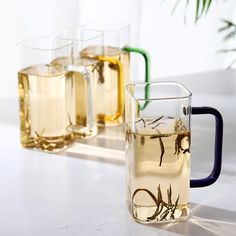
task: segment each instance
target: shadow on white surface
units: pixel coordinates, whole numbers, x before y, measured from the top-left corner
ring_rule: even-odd
[[[186,221],[173,224],[163,225],[157,225],[151,224],[150,226],[175,233],[185,235],[202,235],[206,236],[219,235],[224,235],[231,236],[235,235],[236,229],[236,212],[204,205],[193,203],[191,203],[191,214],[190,218]]]
[[[119,126],[115,127],[111,127],[108,129],[100,129],[98,135],[90,139],[85,139],[75,143],[62,153],[61,154],[66,156],[71,157],[82,159],[90,160],[107,163],[120,165],[124,165],[125,161],[125,135],[124,126]]]
[[[124,165],[125,163],[125,155],[124,151],[115,150],[113,149],[103,148],[92,146],[77,143],[73,145],[73,149],[71,147],[64,152],[63,151],[62,155],[74,158],[82,159],[87,160],[100,162],[118,165]]]

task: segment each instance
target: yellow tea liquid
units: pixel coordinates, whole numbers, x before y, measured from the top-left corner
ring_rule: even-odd
[[[155,119],[151,119],[137,120],[135,126],[135,130],[131,131],[131,127],[127,127],[126,136],[126,143],[127,147],[126,152],[127,179],[128,187],[128,206],[130,213],[135,220],[139,222],[146,223],[172,221],[183,219],[187,217],[189,213],[189,187],[190,182],[189,178],[190,172],[190,134],[183,124],[181,120],[170,119],[164,117],[159,121],[155,122]]]
[[[98,46],[90,46],[81,51],[80,55],[84,58],[95,58],[104,57],[109,59],[106,61],[99,61],[97,66],[92,70],[98,72],[98,78],[96,81],[96,103],[97,117],[97,121],[99,125],[111,126],[116,125],[123,123],[124,119],[124,89],[125,83],[130,82],[130,74],[129,70],[130,66],[130,57],[129,52],[123,51],[122,49],[111,47],[105,47],[104,49]],[[119,61],[122,65],[123,75],[124,81],[122,81],[122,86],[119,86],[118,73],[118,67],[111,63],[108,61],[114,59]],[[98,53],[102,51],[105,52],[101,55]],[[123,95],[119,97],[119,93]]]
[[[23,147],[40,149],[45,151],[54,152],[59,151],[66,147],[73,142],[74,137],[70,129],[71,124],[74,123],[74,100],[73,102],[74,92],[72,74],[65,71],[63,66],[43,65],[35,65],[22,70],[18,74],[18,85],[20,109],[20,120],[21,142]]]

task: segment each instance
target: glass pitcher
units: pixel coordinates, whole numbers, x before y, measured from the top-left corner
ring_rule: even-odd
[[[27,40],[17,45],[18,59],[18,83],[20,110],[20,123],[21,143],[23,147],[38,149],[49,152],[58,152],[65,148],[74,141],[73,127],[75,126],[75,96],[76,92],[75,83],[76,78],[72,74],[75,72],[80,74],[87,86],[89,92],[87,93],[88,123],[90,125],[93,118],[93,108],[91,99],[92,95],[91,85],[89,75],[83,66],[72,66],[72,59],[73,45],[71,40],[53,39],[49,37],[43,37]],[[68,64],[62,63],[58,58],[68,58]],[[82,131],[87,125],[81,127]]]
[[[103,32],[95,30],[87,30],[81,27],[76,27],[74,28],[68,28],[61,31],[57,32],[52,35],[53,38],[69,40],[73,41],[73,59],[72,66],[83,66],[87,72],[90,77],[92,88],[92,94],[94,95],[89,98],[93,103],[94,118],[89,127],[87,124],[87,130],[85,129],[81,132],[80,126],[86,126],[87,120],[89,116],[89,111],[85,105],[89,103],[84,101],[88,98],[87,94],[88,92],[86,83],[80,73],[75,73],[73,74],[76,79],[75,81],[76,95],[76,126],[74,127],[74,131],[76,138],[87,137],[91,137],[97,134],[97,118],[100,108],[103,104],[104,99],[103,96],[103,92],[99,91],[99,86],[101,82],[102,78],[100,68],[102,63],[107,62],[112,67],[116,68],[119,78],[122,74],[122,69],[119,65],[119,61],[113,60],[109,58],[104,57],[104,50],[103,46],[104,40]],[[98,56],[94,57],[88,57],[84,56],[85,53],[89,53],[93,47],[96,47],[95,51]],[[62,59],[64,64],[68,63],[66,58],[60,58],[60,62]],[[118,81],[122,81],[121,77]]]
[[[126,84],[131,83],[130,70],[130,54],[131,52],[140,54],[144,59],[145,65],[145,82],[150,82],[150,57],[148,53],[144,50],[140,48],[130,47],[130,26],[121,22],[105,19],[103,20],[97,21],[89,23],[83,26],[86,29],[94,29],[102,31],[104,34],[104,56],[119,61],[123,71],[122,81],[119,80],[119,77],[115,67],[110,65],[109,62],[101,62],[99,68],[101,79],[98,85],[98,89],[103,103],[98,104],[98,123],[107,126],[112,126],[121,124],[124,120],[124,92]],[[98,47],[94,46],[88,51],[83,53],[83,55],[93,58],[98,55],[96,52]],[[146,96],[148,96],[148,91],[146,91]]]
[[[141,223],[154,223],[173,222],[186,219],[189,214],[189,193],[190,187],[201,187],[210,185],[214,183],[220,175],[221,164],[223,129],[223,120],[221,115],[216,109],[209,107],[191,107],[191,94],[182,84],[171,82],[160,82],[158,83],[134,84],[127,85],[126,90],[126,165],[127,187],[127,202],[129,211],[133,219]],[[216,131],[215,154],[214,166],[212,172],[207,178],[194,180],[190,180],[191,136],[191,129],[190,125],[191,115],[197,115],[199,114],[210,114],[215,116],[216,122]],[[150,94],[149,100],[145,98],[145,91],[149,86]],[[147,104],[143,110],[141,108],[143,104]]]
[[[82,27],[75,27],[77,28],[66,29],[60,32],[56,33],[53,37],[72,40],[74,47],[74,51],[73,56],[75,64],[80,64],[86,67],[91,77],[92,86],[93,90],[93,100],[95,105],[94,110],[96,117],[95,123],[101,126],[105,125],[104,124],[104,116],[107,119],[115,119],[120,116],[119,112],[112,116],[104,113],[107,108],[107,102],[115,96],[118,96],[117,105],[119,110],[123,109],[123,103],[124,97],[122,88],[123,88],[124,75],[123,74],[123,66],[119,60],[110,56],[105,54],[104,41],[103,32],[101,31],[86,29]],[[106,90],[106,85],[104,88],[105,79],[103,78],[107,77],[107,70],[109,70],[109,73],[114,73],[117,78],[116,82],[110,81],[109,86],[114,83],[118,86],[118,90],[112,91],[112,93],[108,95],[108,90]],[[77,123],[79,123],[79,117],[85,117],[80,113],[83,112],[84,113],[80,107],[80,105],[77,101]],[[81,88],[79,94],[83,94],[86,93],[86,88],[80,85],[80,80],[77,80],[77,89]],[[116,104],[111,104],[115,107],[116,107]],[[106,84],[108,81],[106,79]],[[115,92],[117,94],[112,94]]]

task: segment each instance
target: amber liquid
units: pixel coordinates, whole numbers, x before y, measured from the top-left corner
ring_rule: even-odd
[[[97,80],[95,81],[96,85],[96,101],[97,121],[99,125],[112,126],[121,124],[124,120],[124,89],[125,83],[130,82],[130,74],[129,70],[130,66],[130,57],[128,52],[124,51],[119,48],[109,47],[105,47],[104,52],[104,56],[97,53],[102,51],[101,47],[97,46],[92,46],[87,48],[86,48],[80,53],[82,58],[95,58],[104,57],[119,60],[122,66],[123,70],[123,75],[124,81],[122,81],[122,86],[119,86],[118,68],[108,61],[102,61],[100,60],[98,64],[94,69],[99,75]],[[123,95],[119,97],[119,93]]]
[[[74,105],[73,98],[74,96],[73,81],[71,73],[65,71],[63,66],[56,65],[58,66],[46,65],[35,65],[22,70],[18,74],[18,84],[20,108],[20,120],[21,142],[24,148],[34,148],[50,152],[56,152],[63,149],[73,142],[74,137],[70,129],[71,124],[74,122],[74,111],[73,107]]]
[[[146,119],[136,123],[135,132],[131,131],[130,127],[127,127],[126,136],[126,157],[128,193],[128,206],[130,213],[135,220],[142,223],[167,222],[185,219],[189,213],[189,194],[190,156],[190,134],[181,121],[181,120],[163,118],[159,123],[152,123],[154,119]]]

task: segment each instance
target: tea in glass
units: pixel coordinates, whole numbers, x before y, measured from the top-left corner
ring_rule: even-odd
[[[130,84],[126,86],[126,144],[125,148],[127,189],[127,205],[130,214],[135,221],[146,224],[151,223],[164,223],[175,222],[187,219],[189,216],[189,190],[193,187],[204,187],[213,184],[220,175],[222,155],[223,121],[221,114],[215,109],[210,107],[191,107],[191,98],[192,94],[181,84],[173,82],[157,82],[155,83],[150,83]],[[201,179],[190,179],[191,136],[190,123],[191,115],[199,115],[201,114],[209,114],[214,115],[216,122],[215,145],[215,157],[212,171],[208,177]],[[147,90],[150,92],[147,98],[146,93]]]
[[[98,125],[103,125],[110,126],[119,124],[123,123],[124,107],[124,83],[123,78],[129,79],[130,58],[129,53],[118,48],[112,47],[106,47],[102,48],[98,46],[91,46],[82,50],[80,54],[82,58],[87,58],[98,59],[99,61],[92,71],[98,73],[98,79],[95,80],[96,86],[96,105],[97,119]],[[118,60],[122,68],[123,75],[121,77],[119,70],[121,69],[112,62]],[[106,60],[99,60],[99,58],[104,58],[104,55],[97,53],[103,51],[104,52]]]
[[[147,223],[155,221],[159,222],[183,218],[187,217],[189,210],[189,195],[190,137],[190,133],[180,119],[164,117],[160,117],[156,119],[149,118],[141,119],[135,121],[135,132],[127,126],[126,137],[127,146],[126,155],[127,164],[129,167],[128,179],[133,180],[128,182],[128,204],[129,210],[134,219],[138,221]]]
[[[34,148],[46,151],[51,151],[56,152],[66,147],[73,142],[74,138],[73,134],[70,130],[70,126],[74,123],[74,100],[73,102],[74,93],[72,73],[65,70],[63,66],[58,65],[56,66],[48,64],[42,64],[40,65],[35,65],[19,71],[18,76],[18,87],[19,91],[21,140],[23,147],[30,148]]]

